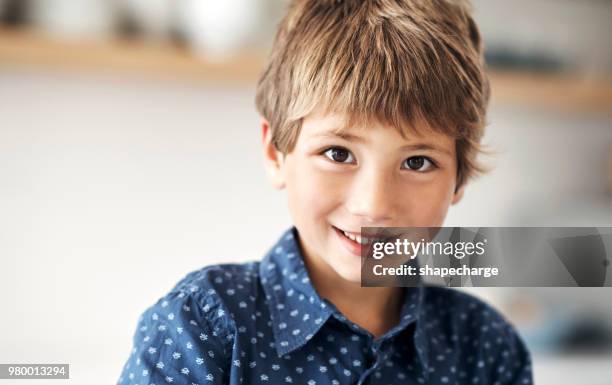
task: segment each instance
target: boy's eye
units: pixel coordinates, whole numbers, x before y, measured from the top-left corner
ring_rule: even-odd
[[[338,163],[354,163],[354,158],[350,151],[344,148],[340,147],[334,147],[327,149],[324,153],[324,155],[331,160]]]
[[[404,161],[403,168],[407,168],[416,171],[426,171],[433,167],[434,165],[432,161],[426,157],[422,156],[416,156],[409,158]]]

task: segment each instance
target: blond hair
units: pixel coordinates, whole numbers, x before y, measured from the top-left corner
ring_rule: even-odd
[[[433,130],[449,135],[456,140],[457,166],[457,189],[484,168],[477,163],[476,157],[482,150],[480,143],[484,130],[489,93],[489,85],[485,70],[482,41],[466,0],[293,0],[278,29],[269,60],[258,83],[256,101],[257,110],[270,124],[273,143],[280,152],[287,153],[292,151],[299,135],[302,119],[316,108],[322,108],[327,112],[345,112],[350,117],[347,126],[374,120],[393,126],[405,137],[410,131],[414,132],[418,120],[425,120]]]

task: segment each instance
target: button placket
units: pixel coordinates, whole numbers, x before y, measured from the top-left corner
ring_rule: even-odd
[[[375,371],[379,368],[381,363],[380,346],[380,341],[376,341],[374,342],[370,338],[368,345],[370,346],[367,350],[366,356],[368,363],[368,367],[364,373],[360,376],[359,381],[355,384],[360,385],[366,385],[367,381]]]

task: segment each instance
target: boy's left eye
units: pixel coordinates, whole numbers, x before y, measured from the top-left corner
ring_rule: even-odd
[[[402,163],[402,168],[405,168],[416,171],[427,171],[436,165],[428,158],[423,156],[415,156],[407,159]]]

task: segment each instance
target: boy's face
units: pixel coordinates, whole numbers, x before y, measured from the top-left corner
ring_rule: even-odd
[[[342,126],[344,117],[340,114],[330,115],[312,114],[305,118],[295,148],[284,156],[270,143],[271,136],[266,120],[262,124],[266,164],[269,176],[276,188],[287,188],[290,214],[298,231],[305,256],[319,265],[329,267],[344,279],[356,283],[360,281],[361,256],[359,243],[347,237],[346,232],[358,235],[361,227],[434,227],[442,225],[449,206],[461,199],[462,189],[455,193],[457,166],[454,140],[448,136],[430,131],[426,125],[417,127],[421,135],[404,138],[393,128],[378,124],[363,128],[350,128],[339,134],[334,134],[334,128]]]

